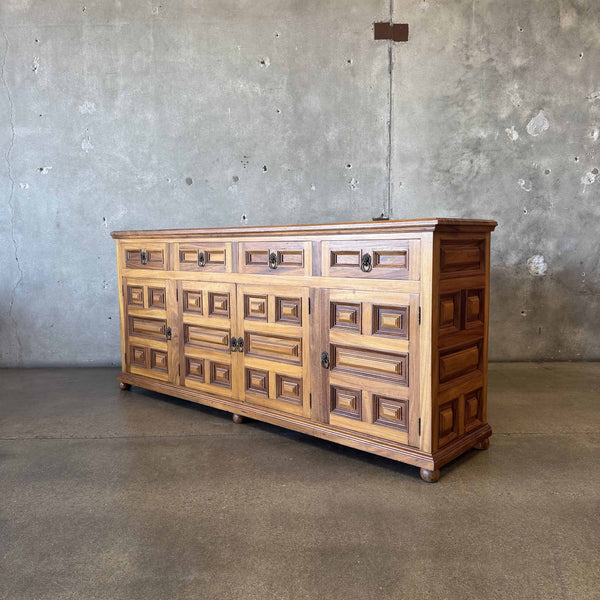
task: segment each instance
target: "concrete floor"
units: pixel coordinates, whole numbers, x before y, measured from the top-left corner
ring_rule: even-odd
[[[473,451],[444,468],[438,485],[422,483],[417,469],[257,422],[235,425],[228,414],[134,388],[131,392],[119,392],[113,369],[0,370],[0,599],[161,599],[455,599],[600,599],[600,364],[558,364],[491,364],[489,416],[494,432],[489,452]]]

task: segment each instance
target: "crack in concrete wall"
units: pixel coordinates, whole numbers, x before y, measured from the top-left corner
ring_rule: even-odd
[[[14,307],[18,288],[22,282],[24,274],[20,264],[19,257],[18,247],[15,236],[15,223],[16,217],[15,213],[14,200],[15,181],[13,176],[11,160],[16,136],[14,118],[14,106],[11,93],[5,75],[7,58],[10,46],[8,37],[5,31],[2,31],[5,42],[5,51],[0,70],[0,79],[6,91],[6,94],[9,105],[9,120],[11,133],[8,146],[5,155],[5,159],[10,187],[8,198],[8,205],[10,213],[10,224],[11,238],[14,249],[14,255],[18,271],[18,277],[11,291],[8,315],[13,324],[14,332],[18,347],[17,362],[21,364],[22,344],[20,337],[18,324],[14,312]]]

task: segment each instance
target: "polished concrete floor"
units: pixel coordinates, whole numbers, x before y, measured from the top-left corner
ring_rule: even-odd
[[[234,425],[229,414],[141,390],[119,391],[113,369],[0,370],[0,599],[154,600],[203,599],[344,599],[511,599],[600,599],[600,364],[568,363],[562,364],[494,364],[490,366],[489,420],[495,432],[488,452],[472,451],[443,469],[439,484],[421,482],[418,469],[257,422]]]

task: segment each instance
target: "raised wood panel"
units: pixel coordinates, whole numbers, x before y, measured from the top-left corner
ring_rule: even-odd
[[[212,292],[208,291],[208,316],[219,316],[229,318],[230,316],[230,297],[229,293]]]
[[[338,387],[339,386],[331,386],[330,395],[330,412],[348,418],[361,420],[362,414],[362,394],[361,390]]]
[[[361,303],[356,303],[330,302],[330,328],[335,329],[339,329],[352,332],[361,333],[362,326],[361,317]]]
[[[283,276],[288,275],[310,275],[312,260],[311,242],[294,242],[284,241],[263,242],[257,241],[255,242],[243,242],[239,244],[239,269],[241,273],[253,273]]]
[[[278,322],[296,325],[302,325],[302,298],[289,298],[279,297],[275,296],[275,321]]]
[[[220,386],[226,388],[232,388],[232,366],[228,363],[217,362],[212,360],[208,360],[209,365],[210,381],[211,385]]]
[[[407,340],[409,336],[408,328],[409,318],[408,319],[409,310],[409,306],[389,306],[373,305],[372,312],[373,317],[372,330],[373,335],[402,338]]]
[[[178,243],[176,253],[175,251],[176,261],[175,269],[179,271],[205,273],[222,273],[231,272],[232,268],[231,251],[231,243],[219,244],[205,242],[203,243]]]
[[[439,379],[441,383],[475,371],[479,369],[482,361],[481,348],[481,342],[470,344],[465,347],[440,353],[439,364]]]
[[[441,447],[451,442],[458,437],[459,433],[458,402],[458,398],[453,400],[442,405],[438,408],[439,438],[438,446]]]
[[[464,293],[465,298],[464,323],[464,328],[467,329],[483,326],[485,318],[484,316],[485,302],[484,297],[485,289],[466,289]]]
[[[482,400],[483,394],[483,389],[479,388],[464,395],[464,431],[467,433],[483,424],[483,404]]]
[[[130,346],[130,350],[129,353],[131,364],[139,367],[146,368],[148,364],[147,361],[147,350],[145,347],[135,346]]]
[[[246,391],[256,394],[260,394],[265,396],[269,396],[269,375],[268,371],[251,368],[246,368],[245,371]]]
[[[408,355],[381,352],[354,347],[340,346],[331,344],[331,372],[345,372],[350,374],[376,378],[408,386]]]
[[[144,287],[135,285],[127,285],[127,302],[128,306],[144,307]]]
[[[163,351],[154,349],[150,349],[150,368],[154,370],[161,371],[167,374],[168,370],[168,353]]]
[[[395,428],[406,431],[408,428],[408,401],[404,399],[400,399],[390,398],[378,395],[373,395],[374,409],[373,407],[374,423],[377,424]]]
[[[244,310],[244,319],[267,321],[268,315],[268,300],[267,295],[258,295],[244,294],[243,298]]]
[[[194,346],[200,348],[207,348],[229,352],[230,334],[230,330],[186,323],[185,322],[183,327],[184,335],[184,342],[186,346]]]
[[[205,382],[205,372],[204,359],[200,358],[191,357],[187,356],[189,357],[185,357],[185,378],[191,378],[199,382]]]
[[[245,353],[249,356],[261,357],[266,359],[297,364],[302,364],[302,340],[298,338],[264,334],[246,331],[245,334]]]
[[[297,378],[282,374],[276,374],[276,399],[281,401],[290,402],[297,405],[301,405],[303,400],[303,386],[301,378]]]
[[[460,330],[461,326],[461,293],[459,292],[440,295],[439,302],[439,331],[440,335],[449,333],[453,333]]]
[[[443,278],[469,274],[477,272],[483,272],[485,265],[485,239],[442,239],[440,243],[440,276]]]
[[[147,318],[135,316],[129,316],[129,324],[128,331],[130,336],[158,340],[166,340],[166,320],[162,319]]]
[[[198,290],[186,290],[184,289],[182,293],[183,299],[183,311],[199,315],[203,315],[202,291]]]
[[[166,288],[162,287],[148,287],[148,308],[166,309]]]
[[[134,246],[126,244],[123,248],[124,267],[129,269],[158,270],[163,270],[168,269],[168,244],[158,244],[154,242],[141,241],[139,245]]]

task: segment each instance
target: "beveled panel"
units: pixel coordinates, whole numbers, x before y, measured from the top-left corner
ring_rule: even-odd
[[[212,384],[221,386],[227,388],[231,388],[231,381],[232,377],[230,364],[209,361],[210,363],[210,383]]]
[[[278,250],[276,254],[277,254],[278,267],[303,267],[304,263],[304,250]]]
[[[203,314],[202,297],[202,291],[188,290],[183,290],[182,294],[183,296],[183,311],[201,315]]]
[[[293,403],[293,404],[302,405],[302,379],[288,376],[289,375],[276,374],[276,400],[282,400]]]
[[[204,359],[192,357],[185,357],[185,372],[186,378],[191,378],[199,382],[204,382],[205,378],[204,365]]]
[[[166,306],[166,289],[163,287],[148,287],[148,308],[157,308],[164,309]]]
[[[144,307],[144,290],[143,286],[127,286],[127,302],[129,306],[133,306]]]
[[[246,332],[245,339],[246,354],[250,356],[262,357],[267,359],[296,364],[302,364],[302,353],[301,349],[302,341],[300,338],[296,338],[284,336],[278,336],[267,334],[250,332]]]
[[[482,360],[481,353],[481,341],[456,350],[447,351],[439,356],[439,378],[440,382],[445,382],[449,380],[474,371],[478,369]]]
[[[253,265],[268,266],[269,256],[269,251],[267,250],[250,249],[245,251],[245,265]]]
[[[209,249],[205,250],[205,262],[207,266],[214,265],[226,265],[226,248],[213,249]]]
[[[166,267],[164,250],[160,249],[147,249],[146,252],[147,260],[146,265],[142,265],[142,267],[146,266],[147,268],[162,269]]]
[[[138,366],[144,368],[146,365],[147,349],[144,347],[134,346],[130,346],[130,361],[132,365]]]
[[[229,318],[230,314],[230,302],[229,293],[224,293],[208,292],[208,312],[209,316],[220,316]]]
[[[349,268],[347,267],[356,268],[360,268],[361,253],[360,250],[330,250],[330,266],[332,267]]]
[[[342,329],[348,331],[361,332],[361,303],[330,302],[330,328],[335,329]]]
[[[450,276],[454,274],[466,274],[483,271],[484,267],[484,255],[485,247],[483,239],[463,240],[460,239],[456,240],[442,240],[440,244],[440,272],[441,276]]]
[[[440,295],[439,304],[439,331],[440,335],[456,332],[461,328],[461,292],[455,292],[455,293],[443,294]]]
[[[184,343],[189,346],[210,348],[225,351],[229,351],[230,330],[226,329],[214,328],[202,325],[184,323]]]
[[[160,371],[166,373],[168,372],[168,356],[167,352],[159,350],[154,349],[150,349],[150,368],[153,370]]]
[[[458,399],[455,399],[442,405],[438,409],[438,447],[442,447],[458,437],[459,424],[458,421]]]
[[[483,325],[484,321],[484,289],[467,289],[465,292],[465,322],[464,327],[467,329]]]
[[[383,352],[354,347],[331,345],[332,371],[345,372],[350,374],[384,380],[408,386],[408,355]]]
[[[266,321],[267,319],[268,304],[267,295],[254,295],[244,294],[244,315],[245,319],[259,320]]]
[[[374,405],[373,410],[374,423],[392,427],[402,430],[407,430],[408,426],[408,401],[405,399],[398,399],[390,398],[378,395],[373,395],[373,401]]]
[[[330,395],[330,409],[331,413],[350,418],[361,420],[362,412],[362,394],[361,390],[352,389],[335,386],[331,386]]]
[[[278,322],[282,322],[297,325],[302,325],[302,298],[291,298],[275,297],[275,314],[276,312],[275,320]]]
[[[378,335],[408,339],[409,306],[391,306],[373,305],[373,335]]]
[[[194,267],[198,267],[198,249],[194,248],[190,248],[180,247],[179,254],[179,265],[180,269],[184,268]]]
[[[253,393],[268,396],[269,390],[269,375],[268,371],[251,368],[245,368],[246,378],[246,390]]]
[[[125,256],[126,266],[129,268],[141,268],[141,254],[142,250],[141,249],[125,249]]]
[[[483,424],[482,388],[477,389],[464,395],[464,400],[465,404],[464,411],[464,429],[465,433]]]
[[[404,249],[392,250],[373,250],[373,269],[376,270],[378,268],[394,269],[406,271],[408,276],[408,248]]]
[[[166,340],[166,321],[167,320],[133,316],[129,315],[129,335],[151,339],[162,340]]]

